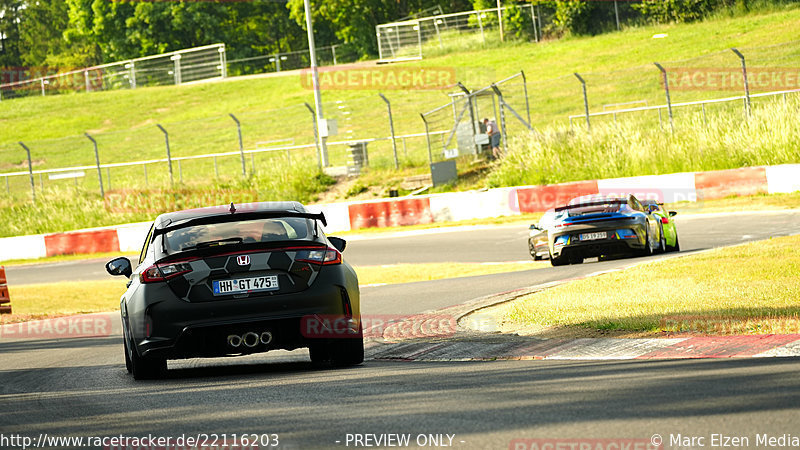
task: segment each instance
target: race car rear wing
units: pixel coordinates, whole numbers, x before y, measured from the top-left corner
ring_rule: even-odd
[[[327,226],[327,222],[323,213],[312,213],[287,210],[288,211],[270,211],[238,212],[234,213],[205,216],[181,221],[162,228],[156,228],[153,232],[154,237],[174,230],[193,226],[223,223],[237,222],[249,220],[253,220],[273,218],[302,218],[319,221],[325,226]]]
[[[555,208],[555,211],[558,212],[567,210],[572,209],[593,206],[598,206],[618,204],[627,204],[629,200],[625,199],[611,199],[609,200],[595,201],[587,202],[583,202],[570,205],[567,205]]]

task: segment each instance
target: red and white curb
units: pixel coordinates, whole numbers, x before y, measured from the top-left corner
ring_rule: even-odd
[[[423,341],[417,340],[395,343],[370,343],[367,353],[372,359],[414,361],[480,361],[503,360],[631,360],[654,359],[722,358],[800,357],[800,334],[785,335],[708,336],[669,338],[602,338],[548,339],[514,336],[501,339],[491,335],[477,338],[452,341]]]

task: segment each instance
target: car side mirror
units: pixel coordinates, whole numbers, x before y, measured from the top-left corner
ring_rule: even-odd
[[[669,211],[669,216],[671,217],[675,217],[673,216],[677,215],[677,212],[676,211]]]
[[[540,230],[540,228],[535,224],[531,224],[529,228],[531,230]]]
[[[132,275],[132,268],[131,263],[129,259],[125,257],[119,257],[108,262],[105,266],[108,273],[113,276],[124,276],[128,278]]]
[[[335,249],[336,249],[340,252],[344,251],[346,247],[346,242],[344,239],[336,237],[328,237],[328,239]]]

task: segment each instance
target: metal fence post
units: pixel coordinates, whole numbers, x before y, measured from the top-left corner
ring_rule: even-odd
[[[102,174],[101,170],[99,157],[98,146],[96,140],[92,136],[85,132],[85,135],[93,144],[97,170],[100,189],[101,197],[104,197],[104,191]]]
[[[525,97],[526,109],[527,116],[528,122],[532,126],[530,115],[529,99],[528,97],[527,82],[526,77],[523,70],[521,70],[520,73],[523,79],[523,88]]]
[[[317,155],[319,171],[322,172],[323,168],[322,166],[320,145],[318,136],[317,123],[316,113],[312,107],[306,102],[304,104],[311,114],[312,118],[314,137],[315,146],[317,151]]]
[[[246,167],[245,158],[243,150],[243,142],[240,121],[230,112],[229,115],[235,122],[237,127],[239,148],[241,157],[242,175],[244,177],[246,177]]]
[[[617,31],[621,30],[620,29],[619,14],[618,9],[617,0],[614,0],[614,10],[615,14],[616,24]]]
[[[170,59],[174,61],[174,84],[179,86],[182,82],[181,71],[181,65],[180,61],[182,57],[180,53],[175,53]]]
[[[461,82],[457,82],[457,86],[466,94],[466,98],[468,105],[470,116],[471,125],[473,133],[472,137],[475,150],[476,158],[480,153],[480,147],[475,141],[475,137],[477,133],[475,122],[476,121],[474,109],[473,107],[471,93]]]
[[[30,184],[31,186],[32,200],[34,204],[36,203],[35,184],[32,169],[32,163],[30,150],[24,143],[20,141],[19,144],[26,150],[27,156]]]
[[[158,123],[157,126],[163,133],[165,137],[166,150],[170,177],[170,183],[172,187],[174,184],[174,178],[172,164],[171,154],[169,142],[169,136],[167,130]]]
[[[336,45],[332,45],[331,48],[332,53],[333,65],[337,65],[336,50]]]
[[[88,70],[84,70],[84,74],[85,88],[86,92],[89,92],[90,90],[90,80]]]
[[[44,78],[40,78],[41,90],[42,97],[43,96],[45,96],[45,80]]]
[[[432,151],[429,130],[429,128],[427,120],[424,114],[420,114],[425,126],[426,139],[429,159],[429,163],[432,164]]]
[[[666,70],[658,63],[654,61],[654,65],[661,71],[663,78],[664,85],[668,110],[668,114],[670,122],[671,131],[674,132],[674,126],[670,95],[669,89],[668,78]]]
[[[381,93],[377,93],[383,100],[387,106],[389,122],[390,126],[391,138],[393,148],[393,152],[395,167],[395,169],[399,169],[399,164],[397,151],[397,147],[394,128],[393,121],[391,106],[390,101]]]
[[[574,73],[574,75],[580,82],[582,86],[585,114],[586,123],[588,132],[591,133],[590,118],[589,112],[587,90],[585,81],[578,73]]]
[[[482,21],[481,14],[479,11],[477,14],[477,17],[478,23],[480,30],[482,42],[484,44],[486,43]]]
[[[504,101],[502,93],[497,86],[493,83],[491,86],[492,89],[497,96],[499,101],[498,101],[500,108],[500,119],[501,135],[503,142],[503,150],[506,151],[508,147],[507,146],[507,135],[505,117]]]
[[[750,116],[751,112],[751,104],[747,72],[745,58],[739,50],[735,48],[731,48],[732,52],[733,52],[740,58],[741,62],[743,78],[745,94],[746,101],[745,106],[747,116]]]
[[[137,86],[136,81],[135,64],[133,60],[132,60],[125,66],[128,67],[129,65],[129,78],[131,89],[136,89]]]
[[[539,42],[538,32],[534,10],[534,6],[531,2],[530,7],[530,11],[532,22],[535,42]]]
[[[227,78],[227,70],[226,49],[224,43],[222,46],[218,48],[218,52],[220,53],[220,64],[221,76],[223,79]]]
[[[504,34],[502,16],[501,0],[497,0],[497,10],[499,26],[500,39],[502,43],[504,40]]]

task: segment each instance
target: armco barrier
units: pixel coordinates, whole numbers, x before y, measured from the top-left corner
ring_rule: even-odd
[[[598,193],[598,181],[592,180],[551,185],[524,187],[515,188],[518,200],[519,212],[526,213],[543,212],[547,210],[564,204],[574,197]]]
[[[766,175],[766,171],[764,167],[749,167],[744,168],[695,173],[695,183],[699,199],[705,199],[722,198],[733,195],[740,196],[745,196],[768,192],[768,184]]]
[[[9,290],[7,286],[7,282],[5,270],[3,266],[0,266],[0,314],[9,314],[12,312],[12,308],[10,304],[10,297]]]
[[[104,230],[86,231],[45,235],[45,243],[47,251],[47,256],[67,254],[84,254],[108,252],[115,252],[120,250],[118,235],[116,229],[102,229]]]
[[[504,216],[544,211],[564,203],[577,196],[601,193],[633,193],[644,198],[654,198],[665,202],[694,201],[760,193],[787,193],[800,191],[800,163],[775,166],[755,167],[706,172],[693,172],[584,181],[541,186],[526,186],[379,200],[310,205],[310,209],[324,212],[328,223],[325,229],[327,234],[369,227],[388,227]],[[10,237],[0,239],[0,261],[12,259],[31,259],[60,254],[96,252],[138,252],[151,223],[144,222],[118,226],[44,235]]]
[[[416,224],[425,224],[433,222],[433,217],[431,213],[430,198],[409,198],[350,204],[348,210],[350,218],[351,229],[378,227],[392,227]]]

